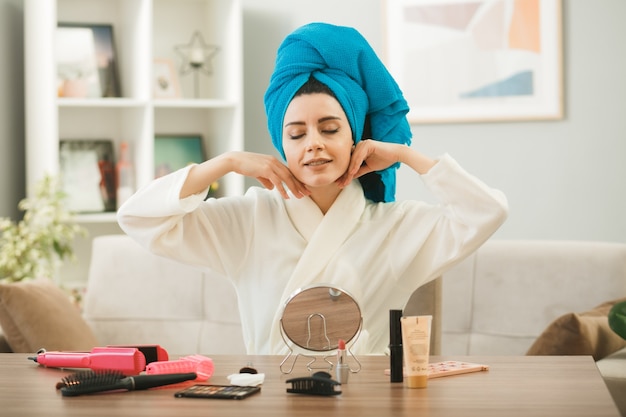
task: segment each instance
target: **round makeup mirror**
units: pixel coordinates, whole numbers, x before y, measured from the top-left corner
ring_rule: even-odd
[[[311,365],[316,359],[316,355],[324,356],[326,362],[324,366],[332,368],[333,363],[327,359],[332,355],[324,355],[337,349],[339,340],[343,340],[348,348],[356,341],[362,326],[362,317],[360,307],[354,298],[344,290],[334,287],[322,285],[318,285],[300,289],[293,293],[286,302],[281,315],[280,328],[283,339],[291,351],[281,364],[281,369],[285,373],[290,373],[298,356],[306,356],[312,359],[308,366],[309,370],[313,369]],[[287,372],[282,367],[296,349],[297,354],[291,367]]]

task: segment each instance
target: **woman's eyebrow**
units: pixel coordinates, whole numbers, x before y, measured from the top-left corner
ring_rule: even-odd
[[[341,117],[337,116],[326,116],[319,119],[318,118],[318,123],[321,123],[332,120],[341,120]],[[284,127],[286,127],[294,125],[305,125],[305,121],[292,121],[294,122],[289,122],[284,125]]]
[[[328,116],[318,119],[318,123],[322,123],[331,120],[340,120],[342,119],[338,116]]]
[[[284,127],[286,127],[294,125],[305,125],[305,122],[301,121],[292,121],[294,122],[289,122],[284,125]]]

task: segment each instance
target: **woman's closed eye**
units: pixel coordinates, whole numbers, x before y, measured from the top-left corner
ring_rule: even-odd
[[[328,129],[324,129],[320,131],[322,135],[328,136],[333,135],[339,133],[340,129],[338,127],[336,128]],[[302,138],[306,136],[306,132],[295,132],[291,133],[288,133],[289,138],[293,140],[301,139]]]
[[[303,138],[305,135],[305,133],[290,133],[288,135],[290,139],[295,140]]]

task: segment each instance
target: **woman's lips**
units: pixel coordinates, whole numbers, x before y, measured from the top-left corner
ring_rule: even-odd
[[[311,160],[304,163],[305,166],[311,166],[315,167],[316,166],[320,166],[328,163],[332,161],[333,160],[327,159],[313,159],[315,160]]]

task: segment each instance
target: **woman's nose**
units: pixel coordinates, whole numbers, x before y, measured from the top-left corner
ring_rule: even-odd
[[[310,133],[307,136],[308,142],[307,140],[307,145],[306,147],[307,151],[320,150],[323,146],[323,141],[320,134],[315,131]]]

